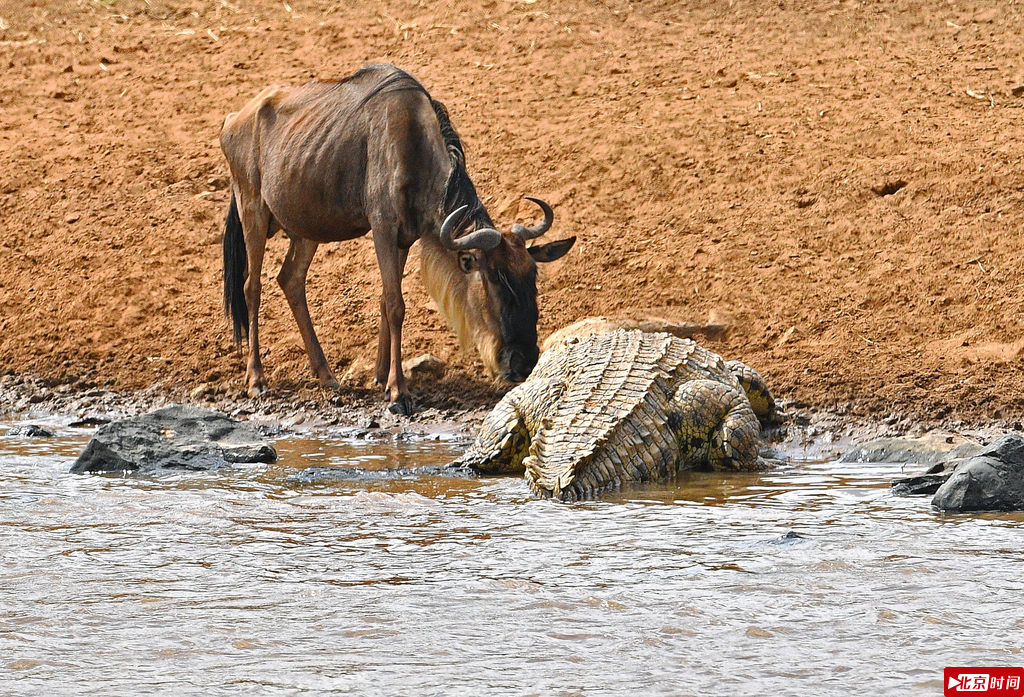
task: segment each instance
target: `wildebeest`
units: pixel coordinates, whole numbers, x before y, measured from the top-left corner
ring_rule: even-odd
[[[224,310],[232,316],[236,343],[247,333],[249,345],[247,376],[250,396],[267,389],[258,344],[258,316],[263,258],[267,239],[280,229],[291,239],[278,279],[295,317],[314,373],[324,387],[338,387],[317,339],[308,311],[305,289],[306,273],[319,243],[352,239],[371,231],[382,281],[376,379],[387,387],[392,412],[411,413],[411,399],[401,365],[401,333],[405,310],[401,284],[409,247],[421,239],[422,274],[427,288],[466,349],[475,345],[489,371],[515,383],[525,379],[537,361],[536,263],[557,260],[571,248],[576,237],[527,248],[525,242],[548,231],[554,215],[547,203],[531,197],[544,211],[544,221],[533,227],[514,225],[510,232],[497,232],[468,175],[462,144],[445,108],[413,77],[392,65],[373,65],[337,81],[315,81],[296,88],[268,87],[239,112],[226,117],[220,142],[231,172],[232,190],[224,237]]]

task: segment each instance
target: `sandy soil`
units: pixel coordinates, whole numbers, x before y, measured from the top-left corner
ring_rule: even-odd
[[[541,278],[541,335],[590,314],[728,322],[730,334],[707,345],[760,368],[780,395],[796,403],[862,416],[1012,422],[1024,411],[1021,224],[1024,220],[1024,88],[1024,6],[999,0],[957,3],[796,1],[586,3],[575,0],[428,2],[163,0],[0,1],[0,374],[39,376],[45,385],[79,393],[100,388],[154,391],[191,399],[239,399],[245,372],[221,312],[220,237],[227,200],[226,168],[216,141],[222,119],[267,85],[346,75],[366,62],[390,61],[410,70],[448,107],[468,147],[470,172],[499,225],[536,215],[525,194],[541,195],[557,207],[553,237],[578,235],[576,248]],[[379,281],[369,238],[323,247],[311,270],[310,306],[328,356],[345,385],[340,395],[321,394],[309,374],[299,335],[280,289],[267,282],[261,328],[270,384],[278,398],[337,404],[384,402],[367,384],[376,338]],[[472,357],[464,357],[420,285],[415,253],[406,280],[406,356],[430,351],[451,364],[444,378],[413,381],[420,407],[447,410],[485,407],[500,394]],[[265,273],[275,276],[286,242],[274,239]]]

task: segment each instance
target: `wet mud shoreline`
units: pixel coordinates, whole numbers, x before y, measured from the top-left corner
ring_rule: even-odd
[[[171,404],[186,404],[212,409],[252,423],[272,437],[294,432],[309,437],[342,433],[349,435],[375,435],[382,438],[412,436],[442,436],[469,443],[493,404],[485,401],[470,408],[426,407],[407,418],[388,413],[382,394],[306,389],[272,394],[255,399],[220,396],[198,399],[184,391],[163,390],[158,386],[142,392],[126,392],[97,388],[79,390],[67,385],[48,387],[42,379],[22,376],[6,376],[0,379],[0,418],[11,421],[50,421],[89,429],[118,418],[139,414]],[[1022,430],[1018,420],[982,424],[957,421],[924,421],[894,413],[880,422],[792,403],[780,399],[781,409],[789,415],[784,425],[766,435],[766,447],[774,448],[780,458],[835,460],[860,445],[882,438],[900,438],[951,443],[988,443],[1003,434]]]

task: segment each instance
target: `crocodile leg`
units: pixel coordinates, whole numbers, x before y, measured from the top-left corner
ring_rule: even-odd
[[[522,474],[524,470],[523,462],[529,451],[531,440],[539,428],[541,420],[562,393],[566,385],[559,379],[534,379],[521,384],[506,394],[486,418],[474,443],[461,458],[451,463],[449,467],[469,467],[484,474]]]
[[[668,415],[669,424],[676,436],[679,449],[679,469],[710,467],[714,470],[755,470],[759,468],[758,457],[760,425],[747,397],[743,392],[727,384],[709,380],[692,380],[680,386],[673,397],[671,410]]]
[[[739,382],[746,394],[754,412],[762,424],[770,423],[776,417],[776,405],[773,397],[763,377],[755,370],[741,361],[732,360],[725,363],[727,369]]]

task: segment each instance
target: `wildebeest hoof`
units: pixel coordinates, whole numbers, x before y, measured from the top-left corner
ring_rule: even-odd
[[[399,398],[391,403],[388,408],[390,412],[398,415],[409,416],[413,413],[412,402],[411,397],[407,395],[401,395]]]
[[[333,376],[325,380],[321,380],[321,388],[328,390],[339,390],[341,386],[337,379],[336,380]]]
[[[249,388],[247,393],[249,398],[255,398],[259,397],[267,392],[267,387],[264,385],[257,385]]]

